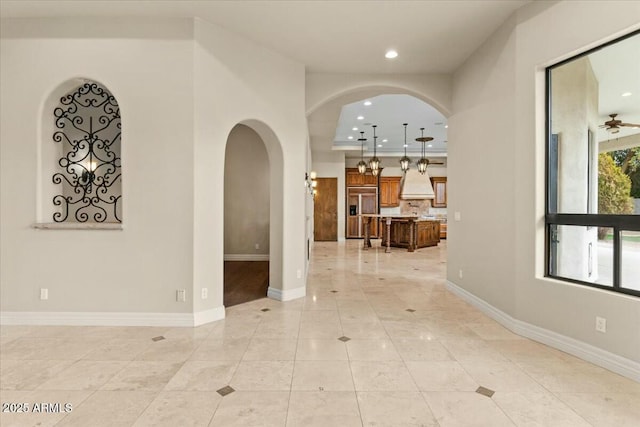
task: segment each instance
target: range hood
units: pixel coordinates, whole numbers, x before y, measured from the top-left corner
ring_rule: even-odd
[[[429,177],[427,172],[423,175],[414,169],[409,169],[406,173],[402,184],[402,188],[400,194],[400,198],[405,200],[426,199],[434,199],[435,197],[434,191]]]

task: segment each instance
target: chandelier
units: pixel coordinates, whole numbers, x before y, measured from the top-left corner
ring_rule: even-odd
[[[426,173],[429,162],[426,158],[425,143],[434,139],[431,137],[424,137],[424,128],[420,128],[421,132],[421,137],[417,138],[416,137],[416,141],[422,143],[421,153],[421,157],[417,164],[417,168],[420,173],[424,175]]]
[[[404,129],[404,155],[400,160],[400,166],[402,171],[406,173],[409,168],[410,163],[410,159],[407,155],[407,142],[406,137],[407,127],[408,123],[403,123]]]
[[[364,174],[366,173],[367,165],[363,158],[363,150],[364,144],[367,140],[368,139],[364,138],[364,133],[363,131],[360,132],[361,136],[362,137],[357,140],[360,141],[361,145],[361,159],[357,165],[358,170],[360,174]]]
[[[373,143],[374,149],[374,153],[373,157],[369,160],[369,166],[372,172],[372,176],[377,176],[379,174],[380,170],[380,159],[376,156],[377,138],[376,133],[376,129],[377,125],[372,125],[373,129],[374,136],[373,137],[374,141]]]

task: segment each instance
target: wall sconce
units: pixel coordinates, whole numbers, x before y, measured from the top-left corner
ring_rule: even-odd
[[[86,164],[80,163],[81,174],[77,181],[78,185],[89,189],[90,192],[91,185],[95,180],[95,171],[97,168],[97,162],[93,161],[89,161]]]
[[[317,186],[317,175],[315,171],[312,171],[308,173],[305,173],[305,186],[309,191],[310,194],[314,196],[317,192],[316,188]]]

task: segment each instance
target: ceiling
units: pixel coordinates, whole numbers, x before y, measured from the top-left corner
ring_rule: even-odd
[[[600,117],[602,122],[610,119],[609,114],[618,114],[617,119],[627,123],[640,124],[640,34],[634,36],[589,54],[588,57],[597,80],[599,89],[598,98],[598,105]],[[631,135],[640,134],[640,128],[621,127],[619,133],[615,134],[614,138],[620,138]],[[612,137],[605,129],[600,129],[597,136],[600,141],[607,140]],[[631,93],[627,96],[621,95]]]
[[[403,123],[407,123],[407,152],[411,154],[420,153],[422,148],[421,143],[416,142],[415,138],[421,136],[420,128],[425,127],[424,135],[435,138],[425,145],[425,150],[433,154],[446,154],[447,134],[447,121],[441,113],[425,102],[412,96],[404,94],[389,94],[372,97],[343,106],[338,120],[332,150],[352,150],[351,155],[360,154],[360,145],[357,141],[361,131],[365,132],[364,136],[367,140],[364,144],[365,152],[373,153],[373,130],[372,125],[376,125],[377,145],[376,149],[379,154],[385,156],[402,156],[404,152],[404,130]]]
[[[291,0],[275,1],[217,1],[63,0],[1,0],[0,15],[6,17],[126,16],[199,18],[220,26],[304,64],[308,73],[393,73],[397,74],[452,73],[515,11],[532,0],[458,0],[298,1]],[[379,150],[386,156],[401,155],[404,136],[402,123],[409,123],[407,137],[409,153],[419,151],[419,144],[414,142],[422,126],[426,127],[425,134],[436,138],[430,150],[433,156],[446,156],[446,120],[441,114],[420,100],[406,95],[389,96],[365,89],[321,106],[308,117],[312,151],[327,151],[351,145],[348,136],[360,137],[350,129],[361,126],[355,118],[359,113],[365,117],[364,123],[377,124],[378,140],[389,139]],[[603,122],[607,115],[616,111],[624,122],[638,123],[640,119],[640,66],[636,55],[623,55],[607,50],[591,54],[590,58],[601,85],[600,103]],[[614,75],[608,72],[614,57],[628,61]],[[390,48],[396,49],[400,55],[394,60],[384,59],[384,52]],[[359,156],[357,142],[353,151],[346,151],[348,157]],[[617,94],[631,91],[634,95],[624,99]],[[626,135],[637,130],[623,129],[619,136]],[[608,139],[606,132],[601,131],[598,139]],[[368,108],[362,104],[366,99],[373,102]],[[366,138],[371,139],[372,133],[368,125]],[[632,49],[640,51],[638,39]]]
[[[2,0],[0,10],[1,17],[104,16],[122,17],[128,16],[198,17],[241,35],[305,64],[308,72],[369,73],[373,70],[377,73],[450,73],[460,66],[512,13],[530,0],[502,0],[358,1],[192,1],[88,0],[84,1]],[[392,62],[384,58],[384,52],[390,48],[396,49],[400,55]]]

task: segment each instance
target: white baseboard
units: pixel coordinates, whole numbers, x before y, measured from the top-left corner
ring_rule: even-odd
[[[300,298],[306,296],[306,287],[301,287],[293,289],[287,290],[283,290],[274,288],[269,285],[267,296],[270,298],[280,301],[288,301]]]
[[[198,326],[215,321],[225,319],[225,306],[220,306],[215,308],[207,310],[196,312],[193,315],[193,326]]]
[[[218,307],[213,309],[194,313],[146,313],[124,312],[20,312],[6,311],[0,312],[0,325],[55,325],[78,326],[153,326],[176,327],[192,327],[225,318],[224,307]]]
[[[224,261],[269,261],[269,254],[224,254]]]
[[[446,288],[510,330],[517,334],[560,350],[636,381],[640,383],[640,363],[620,356],[589,344],[537,326],[514,318],[508,314],[498,309],[452,282],[447,280]]]

